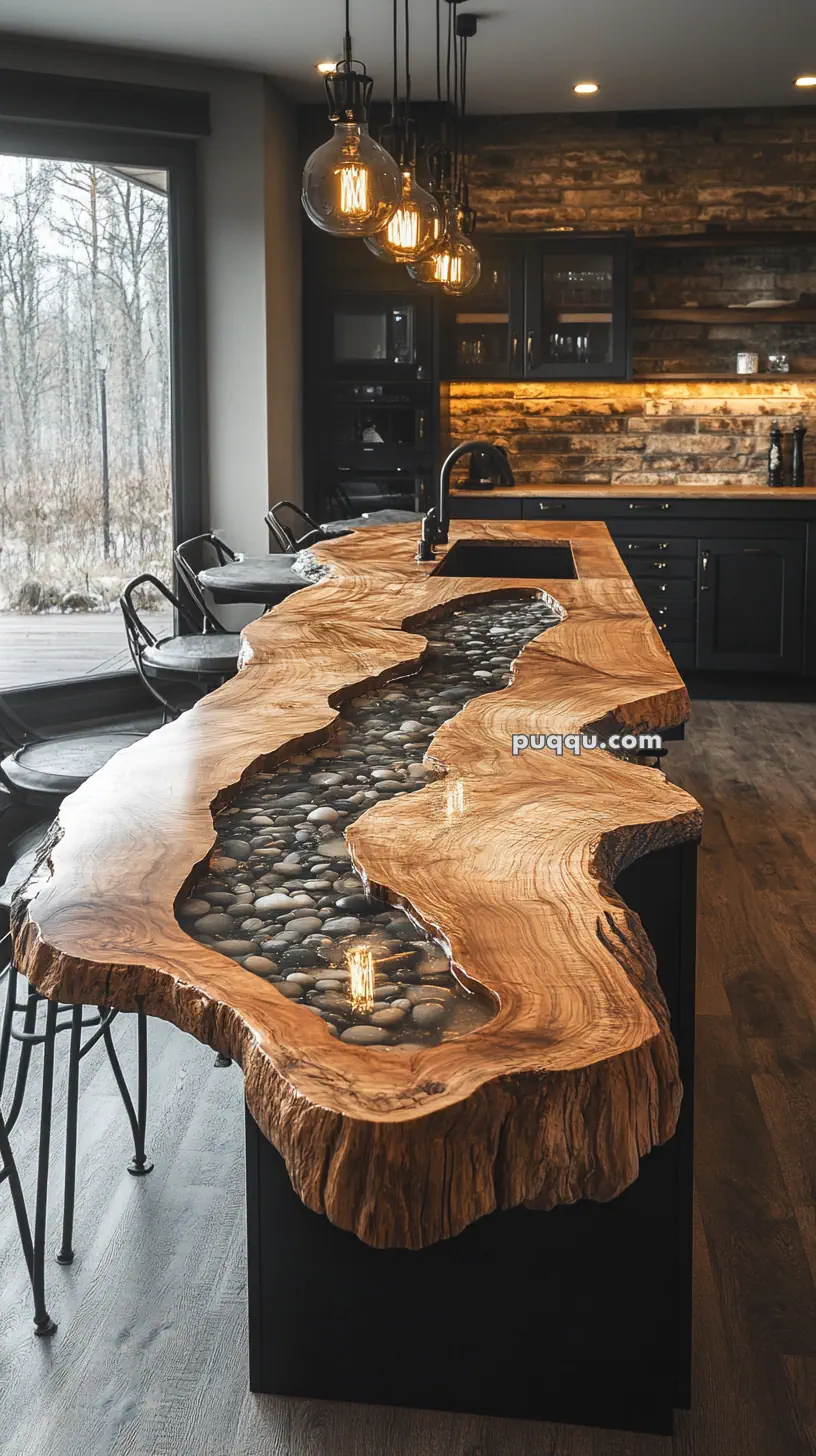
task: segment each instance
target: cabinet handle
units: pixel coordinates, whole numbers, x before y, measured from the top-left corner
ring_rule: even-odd
[[[527,336],[527,367],[532,369],[533,365],[534,335],[531,331]]]
[[[424,411],[419,414],[418,436],[419,441],[424,441],[425,435],[425,414]]]
[[[701,592],[710,590],[706,579],[710,553],[707,551],[703,551],[701,557],[701,584],[700,588]]]
[[[663,561],[654,561],[650,564],[653,569],[661,570],[665,571],[667,568],[667,563]]]
[[[518,355],[519,338],[517,334],[513,334],[511,345],[511,357],[513,366],[517,363]]]
[[[628,510],[632,512],[655,512],[655,506],[650,502],[642,503],[629,502]],[[661,511],[665,512],[671,509],[670,503],[666,502],[660,503],[657,508]]]
[[[542,513],[550,513],[564,510],[565,506],[563,502],[556,502],[552,503],[548,502],[539,502],[539,511]]]

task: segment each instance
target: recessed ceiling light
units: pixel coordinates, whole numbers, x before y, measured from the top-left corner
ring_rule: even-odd
[[[578,95],[591,95],[597,93],[600,89],[598,84],[592,81],[585,81],[574,84],[573,89],[574,93]]]
[[[803,75],[796,78],[794,82],[795,86],[801,88],[811,88],[816,87],[816,75]]]
[[[325,60],[317,63],[316,68],[321,75],[325,75],[334,73],[336,69],[336,62],[332,60]]]

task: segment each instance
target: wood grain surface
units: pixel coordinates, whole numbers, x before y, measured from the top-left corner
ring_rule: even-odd
[[[511,488],[499,487],[485,491],[455,488],[451,495],[465,499],[485,499],[496,498],[521,499],[526,497],[559,498],[625,499],[654,498],[660,500],[692,499],[745,500],[800,500],[811,501],[816,499],[816,487],[769,487],[763,484],[730,482],[726,485],[718,484],[668,484],[663,486],[633,483],[620,485],[565,484],[537,485],[519,485]]]
[[[376,528],[314,548],[332,574],[245,628],[242,672],[180,719],[120,754],[63,804],[48,855],[15,907],[15,943],[20,968],[45,995],[162,1015],[242,1063],[250,1111],[284,1156],[294,1187],[306,1203],[373,1245],[418,1247],[451,1235],[490,1210],[529,1201],[542,1208],[583,1197],[612,1198],[637,1176],[639,1157],[674,1131],[681,1093],[674,1046],[650,948],[639,922],[610,889],[618,870],[642,853],[700,834],[698,804],[656,772],[598,751],[575,758],[539,752],[511,756],[512,732],[569,732],[596,723],[639,730],[680,724],[688,715],[688,696],[602,524],[465,523],[454,525],[450,537],[571,542],[578,579],[534,582],[437,577],[414,561],[417,526]],[[248,774],[328,737],[341,700],[417,667],[425,647],[420,624],[455,603],[543,589],[560,601],[567,618],[523,649],[508,689],[472,701],[437,733],[429,752],[441,777],[417,794],[378,805],[354,824],[348,836],[355,863],[373,886],[410,912],[447,946],[463,978],[494,996],[499,1014],[476,1033],[431,1048],[385,1051],[338,1044],[317,1018],[180,929],[173,905],[214,844],[212,806]]]

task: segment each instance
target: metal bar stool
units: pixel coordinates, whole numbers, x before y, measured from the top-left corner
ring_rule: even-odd
[[[204,595],[205,590],[216,603],[258,603],[268,610],[296,591],[303,589],[307,582],[293,570],[294,557],[291,552],[270,554],[265,557],[246,557],[238,554],[217,534],[208,532],[181,543],[174,550],[174,561],[179,579],[200,612],[209,611]]]
[[[25,997],[18,1000],[18,972],[9,956],[11,936],[7,934],[0,943],[6,962],[0,971],[0,980],[7,979],[6,998],[0,1032],[0,1100],[3,1094],[12,1040],[21,1046],[7,1114],[0,1109],[0,1183],[8,1181],[23,1252],[32,1285],[35,1333],[40,1336],[53,1334],[58,1327],[48,1312],[45,1291],[45,1251],[47,1231],[47,1202],[52,1126],[54,1066],[56,1036],[69,1030],[65,1157],[61,1242],[55,1259],[64,1266],[74,1261],[73,1246],[76,1182],[79,1076],[81,1063],[97,1043],[102,1040],[130,1126],[134,1150],[127,1172],[142,1177],[154,1168],[145,1153],[147,1105],[147,1019],[141,1009],[137,1014],[137,1086],[135,1107],[109,1029],[119,1013],[107,1007],[88,1009],[47,999],[34,989],[26,988]],[[38,1154],[33,1236],[10,1137],[24,1105],[33,1052],[36,1046],[43,1046]],[[38,1011],[45,1004],[44,1025],[39,1024]],[[91,1029],[91,1034],[83,1039],[85,1029]]]
[[[239,633],[227,633],[206,606],[187,607],[159,578],[150,573],[142,573],[127,584],[120,596],[128,643],[134,665],[145,687],[162,706],[164,720],[177,717],[186,705],[165,695],[158,685],[183,682],[203,686],[205,691],[224,682],[236,673],[240,643]],[[184,630],[179,634],[158,639],[139,615],[134,598],[139,589],[148,586],[173,606]]]

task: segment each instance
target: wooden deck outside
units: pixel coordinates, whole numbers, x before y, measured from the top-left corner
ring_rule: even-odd
[[[0,613],[0,690],[97,674],[128,670],[131,664],[122,616],[118,613],[86,613],[25,615],[13,613]],[[172,615],[168,613],[143,613],[144,620],[158,636],[172,632]]]

